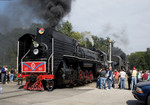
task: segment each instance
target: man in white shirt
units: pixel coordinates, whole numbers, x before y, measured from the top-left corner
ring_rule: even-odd
[[[121,89],[125,89],[125,84],[126,72],[123,70],[125,69],[121,70],[120,75],[120,87]]]

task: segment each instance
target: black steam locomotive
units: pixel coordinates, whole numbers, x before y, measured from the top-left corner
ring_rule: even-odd
[[[37,35],[27,34],[26,34],[19,38],[18,43],[17,60],[18,74],[18,78],[22,78],[26,79],[26,83],[24,87],[24,89],[33,90],[41,90],[48,89],[50,92],[54,87],[54,83],[58,86],[68,86],[75,85],[79,83],[86,83],[91,82],[95,79],[97,78],[97,71],[101,68],[105,66],[107,66],[107,54],[101,51],[93,51],[86,48],[81,47],[77,40],[70,38],[63,34],[59,32],[55,31],[51,29],[44,29],[42,28],[37,30]]]

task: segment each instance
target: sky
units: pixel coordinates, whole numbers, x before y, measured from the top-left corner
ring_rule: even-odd
[[[129,54],[133,52],[142,51],[146,51],[150,46],[150,0],[75,0],[72,5],[72,9],[70,14],[66,17],[65,16],[65,20],[69,20],[72,24],[74,28],[74,30],[81,32],[86,31],[90,31],[91,33],[100,37],[105,37],[103,38],[109,37],[113,40],[115,41],[115,46],[121,48],[125,53]]]
[[[91,32],[91,35],[96,35],[104,38],[109,37],[113,40],[115,41],[115,46],[120,48],[127,54],[129,54],[133,52],[142,51],[146,51],[146,49],[150,47],[150,0],[73,0],[71,12],[62,20],[68,20],[71,22],[73,26],[73,30],[81,32],[87,31]],[[0,15],[3,11],[4,13],[4,8],[8,2],[12,2],[14,0],[0,0]]]

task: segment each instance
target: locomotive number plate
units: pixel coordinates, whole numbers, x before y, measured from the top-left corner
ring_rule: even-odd
[[[45,72],[46,70],[46,62],[22,62],[22,72]]]

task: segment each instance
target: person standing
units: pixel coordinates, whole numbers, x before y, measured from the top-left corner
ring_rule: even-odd
[[[142,72],[138,70],[137,75],[137,83],[141,82],[142,74]]]
[[[2,67],[5,69],[5,83],[7,84],[9,79],[8,68],[5,66]]]
[[[102,70],[101,68],[98,72],[97,80],[96,87],[96,88],[100,88],[100,73]]]
[[[115,88],[115,78],[114,80],[115,75],[113,71],[112,72],[112,87]]]
[[[131,89],[131,85],[132,75],[132,70],[128,70],[127,74],[128,86],[129,91]]]
[[[137,77],[136,79],[137,75],[137,71],[135,67],[133,67],[132,75],[131,86],[131,90],[133,90],[134,86],[137,82]]]
[[[120,73],[120,87],[121,89],[125,89],[125,83],[126,73],[123,68]]]
[[[6,72],[4,68],[2,66],[1,71],[1,80],[2,84],[6,84],[5,83]]]
[[[105,85],[106,81],[106,76],[105,78],[106,74],[106,69],[105,71],[104,67],[100,73],[100,89],[102,89],[102,85],[104,85],[104,89],[106,89],[106,83]]]
[[[113,76],[112,67],[110,65],[108,73],[109,74],[107,79],[108,81],[108,89],[111,89],[112,81]]]
[[[17,75],[17,70],[15,68],[14,73],[14,81],[17,81],[18,80]]]
[[[12,69],[10,72],[10,82],[13,82],[14,76],[14,71]]]
[[[115,69],[114,76],[115,74],[114,78],[115,88],[119,88],[119,85],[118,87],[119,83],[119,78],[120,74],[117,69],[116,71]]]
[[[143,81],[147,81],[148,77],[147,71],[145,69],[143,76],[142,75]]]

